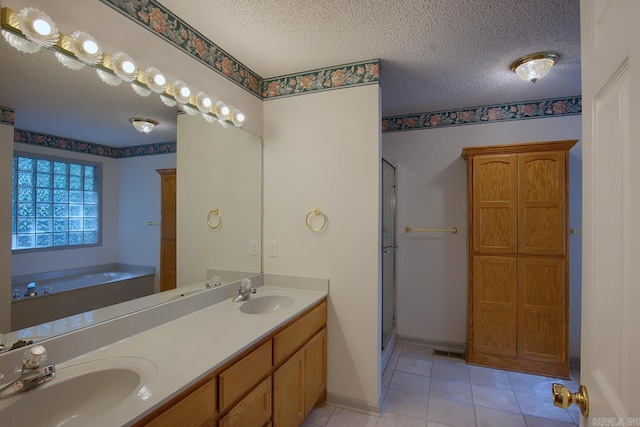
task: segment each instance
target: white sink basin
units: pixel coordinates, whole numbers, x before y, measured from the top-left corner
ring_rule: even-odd
[[[38,426],[45,427],[52,426],[63,427],[90,426],[96,418],[114,409],[127,398],[144,399],[150,385],[156,377],[157,371],[156,365],[147,359],[134,357],[117,357],[86,362],[58,368],[56,378],[38,387],[13,397],[0,401],[0,418],[2,426]]]
[[[247,314],[266,314],[273,313],[291,306],[294,302],[293,298],[287,295],[276,294],[277,295],[251,296],[249,300],[241,304],[239,308],[240,311]]]

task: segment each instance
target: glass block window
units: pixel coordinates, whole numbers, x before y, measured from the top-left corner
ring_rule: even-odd
[[[101,179],[101,164],[28,153],[15,152],[13,160],[12,211],[12,251],[55,249],[66,249],[74,247],[99,245],[101,241],[100,221]]]

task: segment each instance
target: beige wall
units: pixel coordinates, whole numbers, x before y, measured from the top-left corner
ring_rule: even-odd
[[[260,273],[261,261],[259,254],[250,255],[250,241],[261,242],[261,138],[242,130],[206,122],[202,117],[182,115],[178,117],[177,184],[177,285],[181,286],[205,281],[207,269],[240,271]],[[218,208],[223,218],[222,228],[213,231],[207,224],[207,216],[210,210]],[[215,215],[211,220],[211,224],[217,224],[218,219]]]
[[[117,176],[118,198],[117,261],[121,263],[155,267],[155,289],[159,292],[160,244],[160,226],[148,226],[146,222],[160,223],[161,218],[160,207],[161,197],[160,176],[155,169],[176,168],[176,153],[117,159],[118,172]]]
[[[328,386],[329,400],[338,400],[363,409],[377,410],[380,386],[379,381],[380,339],[379,316],[379,264],[380,230],[379,200],[380,140],[379,85],[371,85],[266,101],[264,107],[264,270],[268,273],[323,278],[329,278],[328,335]],[[305,215],[317,206],[328,216],[329,223],[325,231],[316,234],[305,227]],[[268,256],[269,241],[277,242],[277,257]]]
[[[387,133],[383,135],[382,149],[383,157],[397,166],[398,188],[397,327],[398,335],[430,343],[440,343],[463,347],[466,343],[468,255],[467,250],[467,188],[466,163],[460,156],[463,146],[474,146],[581,138],[581,116],[570,116],[473,125],[405,132]],[[570,355],[579,357],[580,333],[581,235],[570,235]],[[570,152],[570,228],[581,228],[581,146],[579,142]],[[458,234],[404,233],[405,226],[416,227],[458,227]]]
[[[11,203],[0,203],[0,332],[6,331],[10,331],[11,315],[11,300],[12,296],[11,287],[11,279],[12,275],[11,262]],[[0,200],[11,201],[12,166],[13,152],[13,126],[2,124],[0,122]]]

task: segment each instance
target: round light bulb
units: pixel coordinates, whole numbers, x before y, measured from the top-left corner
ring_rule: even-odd
[[[190,96],[190,89],[187,87],[183,87],[181,88],[180,89],[180,94],[185,98]]]
[[[135,70],[135,65],[130,61],[124,61],[122,64],[122,69],[127,73],[133,73]]]
[[[211,99],[209,98],[204,98],[202,101],[202,105],[208,108],[211,107],[212,103]]]
[[[83,42],[82,47],[85,52],[92,55],[97,53],[98,51],[98,46],[94,41],[90,40],[87,40]]]
[[[161,74],[157,74],[153,77],[153,81],[158,85],[161,86],[166,84],[166,80],[164,76]]]
[[[50,24],[46,21],[42,19],[36,19],[33,23],[32,25],[34,30],[39,34],[43,36],[46,36],[51,34],[52,30],[52,28]]]
[[[229,107],[225,106],[223,106],[220,110],[220,114],[221,112],[222,116],[226,116],[225,117],[229,115],[230,111]]]
[[[234,108],[231,114],[231,120],[235,127],[242,127],[245,117],[243,113],[238,109]]]

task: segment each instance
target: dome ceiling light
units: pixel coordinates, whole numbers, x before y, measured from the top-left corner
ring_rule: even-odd
[[[558,53],[546,52],[543,52],[525,56],[515,61],[511,66],[511,70],[515,72],[521,79],[535,83],[546,75],[557,61],[559,57]]]
[[[130,121],[137,131],[144,134],[150,133],[154,129],[158,122],[150,119],[142,118],[131,118]]]

